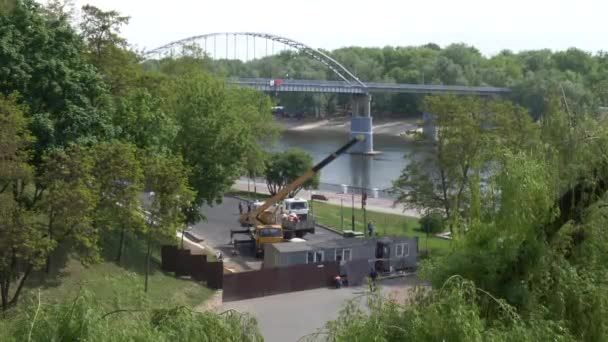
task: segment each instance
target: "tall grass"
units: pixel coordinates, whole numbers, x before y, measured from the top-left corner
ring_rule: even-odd
[[[61,303],[48,304],[42,297],[39,305],[37,298],[29,301],[0,320],[0,341],[8,341],[142,341],[262,341],[255,319],[249,316],[230,311],[222,314],[209,312],[199,313],[183,306],[172,306],[161,308],[154,308],[145,302],[139,309],[119,309],[108,311],[105,306],[98,302],[94,295],[82,288],[72,299]]]

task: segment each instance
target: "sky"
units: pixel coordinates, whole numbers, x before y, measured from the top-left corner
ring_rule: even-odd
[[[113,9],[131,17],[130,25],[121,32],[135,48],[148,50],[182,38],[214,32],[236,32],[247,31],[271,33],[294,39],[316,48],[333,49],[346,46],[367,46],[371,47],[420,45],[431,41],[442,46],[460,42],[475,46],[485,55],[493,55],[506,48],[514,51],[545,48],[559,50],[576,47],[592,52],[608,49],[608,0],[457,0],[377,0],[373,1],[345,0],[257,0],[175,0],[169,1],[141,0],[74,0],[78,7],[88,3],[105,10]]]

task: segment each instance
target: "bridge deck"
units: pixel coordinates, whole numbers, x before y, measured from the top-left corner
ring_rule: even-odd
[[[228,83],[251,87],[263,91],[290,92],[336,93],[353,94],[378,93],[407,93],[428,94],[451,93],[465,95],[480,95],[484,96],[505,94],[510,92],[509,88],[491,87],[453,86],[443,85],[409,84],[373,83],[366,83],[366,87],[341,81],[296,80],[281,80],[279,85],[273,84],[272,79],[228,79]]]

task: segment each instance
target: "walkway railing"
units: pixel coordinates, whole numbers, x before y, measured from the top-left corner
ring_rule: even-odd
[[[339,184],[320,182],[317,190],[342,194],[350,194],[361,195],[365,193],[371,198],[380,198],[394,200],[396,199],[396,196],[387,189],[372,188],[355,186],[346,184]],[[265,178],[258,177],[256,181],[258,188],[262,182],[265,191],[267,189],[266,182]],[[247,181],[247,178],[242,178],[241,181]],[[253,183],[252,188],[253,190]]]

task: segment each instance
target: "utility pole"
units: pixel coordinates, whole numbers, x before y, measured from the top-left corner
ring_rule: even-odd
[[[355,229],[355,220],[354,203],[354,191],[352,194],[352,204],[351,208],[352,216],[352,230],[354,233]]]
[[[362,197],[362,202],[363,218],[364,216],[363,223],[363,228],[364,234],[365,234],[367,222],[366,213],[366,204],[367,196],[366,192],[363,192]]]
[[[256,175],[254,171],[253,178],[254,195],[255,200],[256,199],[257,201],[257,192]]]
[[[343,205],[343,198],[341,198],[341,212],[340,210],[341,216],[341,230],[343,233],[344,229],[344,222]]]

